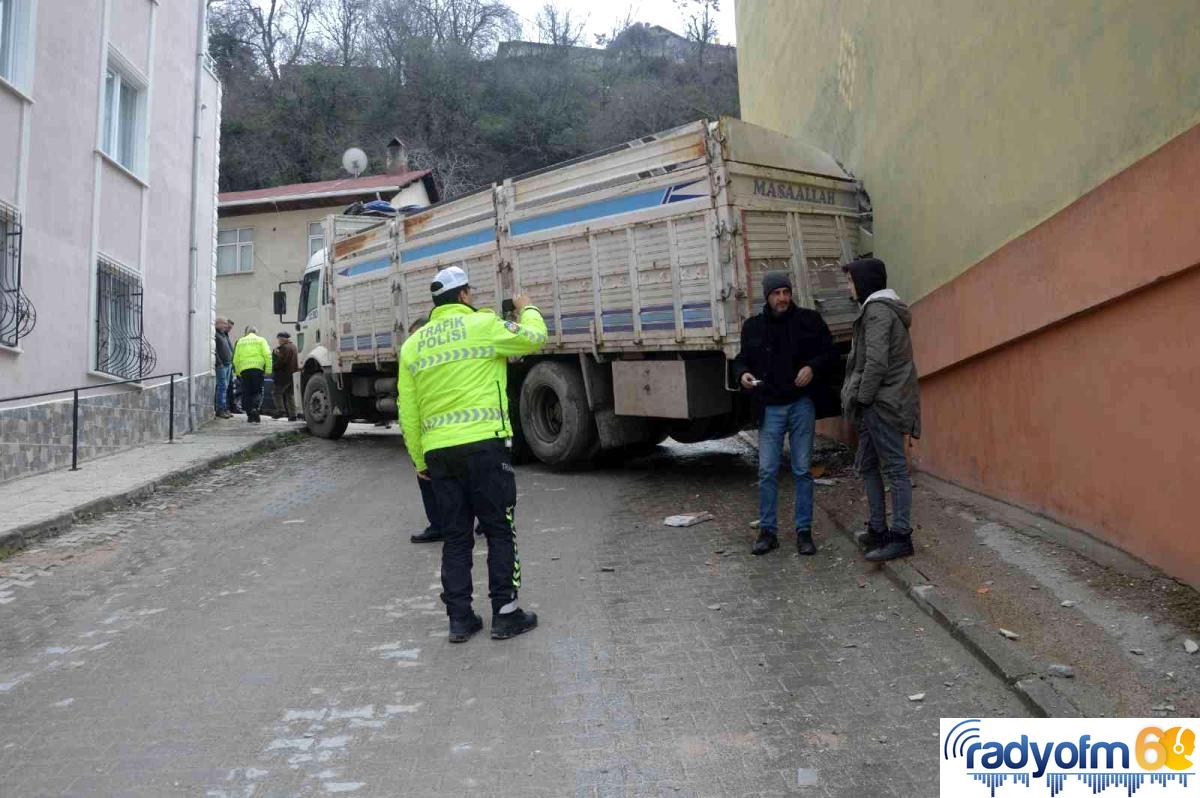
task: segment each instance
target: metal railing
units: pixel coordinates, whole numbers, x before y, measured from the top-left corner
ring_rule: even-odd
[[[37,318],[36,309],[21,287],[22,227],[17,218],[7,215],[0,207],[0,345],[15,347],[19,345],[20,339],[29,335],[36,324]]]
[[[110,382],[97,385],[81,386],[50,391],[16,396],[0,397],[0,404],[15,401],[45,397],[69,393],[73,394],[72,419],[72,471],[78,471],[79,396],[79,392],[163,378],[170,378],[169,385],[168,438],[172,443],[174,439],[174,416],[175,378],[184,376],[182,372],[173,372],[134,379]]]
[[[141,277],[110,261],[101,258],[97,268],[96,356],[96,369],[135,381],[152,371],[157,365],[156,352],[144,335],[143,290]]]

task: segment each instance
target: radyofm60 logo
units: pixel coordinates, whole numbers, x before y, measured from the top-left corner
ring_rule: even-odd
[[[1196,767],[1196,734],[1200,727],[1200,719],[1111,719],[1107,718],[1073,719],[942,718],[940,741],[940,785],[943,798],[969,798],[973,796],[1044,796],[1068,798],[1099,795],[1114,786],[1113,795],[1132,796],[1145,788],[1144,795],[1156,798],[1200,795],[1200,782]]]

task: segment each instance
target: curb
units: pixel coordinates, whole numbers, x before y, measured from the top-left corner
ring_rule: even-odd
[[[245,455],[276,450],[287,445],[285,439],[298,430],[285,430],[265,436],[240,449],[211,457],[186,467],[173,470],[127,490],[84,503],[47,519],[0,532],[0,553],[6,556],[22,549],[40,539],[53,537],[63,533],[75,523],[145,498],[155,493],[158,488],[177,480],[191,478],[224,465]]]
[[[1034,714],[1043,717],[1084,717],[1085,713],[1067,697],[1058,691],[1047,674],[1047,668],[1033,657],[1004,638],[997,627],[969,613],[957,600],[931,582],[908,561],[901,559],[879,564],[881,569],[896,586],[943,627],[986,667],[1005,682]],[[854,533],[825,511],[832,525],[855,545]]]

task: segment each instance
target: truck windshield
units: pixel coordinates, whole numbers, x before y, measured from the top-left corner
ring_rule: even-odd
[[[300,291],[298,321],[304,321],[316,317],[317,313],[319,292],[316,285],[320,275],[320,271],[314,271],[306,274],[303,279]]]

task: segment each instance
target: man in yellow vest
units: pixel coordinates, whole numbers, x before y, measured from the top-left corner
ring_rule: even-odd
[[[271,350],[266,340],[258,335],[255,327],[249,326],[242,337],[237,340],[233,356],[233,369],[242,382],[242,405],[249,423],[260,423],[260,413],[264,375],[273,368]]]
[[[473,309],[467,273],[459,267],[450,267],[439,272],[430,286],[435,306],[426,325],[405,341],[401,349],[398,379],[399,414],[406,445],[420,479],[431,479],[445,533],[442,556],[442,599],[448,609],[450,642],[463,643],[483,627],[482,619],[472,611],[472,517],[477,518],[488,543],[489,596],[493,609],[491,638],[507,639],[535,628],[538,617],[517,607],[517,593],[521,583],[521,567],[516,548],[514,520],[516,488],[510,453],[512,432],[507,398],[507,358],[535,353],[547,341],[547,329],[541,314],[523,294],[512,299],[519,322],[505,321],[490,310]]]

